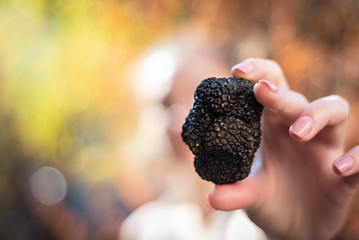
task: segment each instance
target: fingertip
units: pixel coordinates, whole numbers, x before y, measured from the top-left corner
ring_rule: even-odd
[[[341,177],[348,183],[351,188],[355,190],[358,187],[359,183],[359,165],[358,161],[359,157],[359,145],[358,145],[353,148],[337,159],[332,163],[332,166],[334,173]]]
[[[253,72],[254,70],[254,66],[251,62],[247,61],[244,61],[232,67],[232,75],[236,77],[241,77],[249,74]]]
[[[268,90],[273,93],[277,93],[278,92],[278,88],[274,83],[267,80],[262,79],[264,80],[259,80],[258,84],[263,86],[267,87]]]
[[[273,83],[267,80],[260,80],[255,84],[253,88],[254,94],[258,102],[262,104],[264,107],[268,107],[269,108],[274,109],[278,108],[277,95],[278,91],[278,87]]]
[[[272,60],[267,59],[253,58],[249,58],[240,63],[236,65],[232,68],[232,75],[235,77],[245,78],[252,81],[256,82],[261,79],[267,79],[271,81],[276,83],[280,87],[288,88],[288,85],[279,64]]]
[[[238,209],[246,208],[254,204],[256,198],[255,189],[253,181],[248,178],[245,179],[232,184],[217,185],[206,195],[206,199],[208,207],[212,209],[220,210],[225,211],[230,211]]]
[[[355,162],[354,158],[353,158],[349,156],[344,156],[338,159],[333,162],[333,169],[336,174],[344,176],[349,176],[353,174],[354,173],[352,172],[357,173],[352,170],[354,170]]]
[[[300,142],[304,142],[310,140],[311,138],[310,132],[311,132],[314,126],[314,119],[310,116],[309,116],[306,115],[299,118],[290,126],[289,131],[290,134],[293,139]]]
[[[211,193],[207,193],[205,196],[207,207],[211,210],[217,210],[212,206],[211,201],[209,195]]]
[[[291,132],[291,128],[289,128],[289,134],[291,138],[297,142],[303,143],[308,141],[311,139],[300,137],[296,135]]]

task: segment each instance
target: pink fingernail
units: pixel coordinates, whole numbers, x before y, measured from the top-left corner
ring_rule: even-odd
[[[254,70],[254,66],[249,62],[244,62],[239,64],[238,64],[233,67],[233,70],[238,70],[245,74],[249,74],[250,73]]]
[[[344,175],[344,174],[348,172],[353,168],[354,164],[354,159],[350,157],[346,156],[341,158],[340,158],[334,162],[334,166],[335,168],[339,173]]]
[[[209,200],[209,194],[207,194],[205,195],[207,207],[212,210],[217,210],[213,208]]]
[[[276,93],[278,92],[278,90],[277,86],[273,83],[267,80],[259,80],[259,83],[262,84],[266,85],[269,89],[271,92]]]
[[[293,134],[299,137],[304,137],[312,128],[314,124],[314,122],[312,118],[308,116],[304,116],[299,119],[290,127],[289,131]]]

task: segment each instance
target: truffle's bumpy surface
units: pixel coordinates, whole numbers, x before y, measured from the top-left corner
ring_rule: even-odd
[[[253,89],[254,83],[245,79],[233,78],[209,78],[202,81],[195,92],[194,97],[194,104],[183,126],[182,138],[189,147],[195,156],[195,168],[200,177],[207,181],[211,181],[216,184],[224,184],[233,183],[248,176],[254,155],[260,144],[261,133],[260,126],[260,120],[263,108],[257,101],[254,96]]]

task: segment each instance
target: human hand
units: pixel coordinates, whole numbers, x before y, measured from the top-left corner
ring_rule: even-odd
[[[273,239],[330,239],[338,232],[345,218],[350,201],[359,183],[359,145],[344,154],[344,142],[348,124],[349,105],[342,97],[335,95],[321,98],[309,103],[303,95],[289,89],[287,82],[279,65],[275,61],[260,59],[248,59],[232,68],[233,76],[246,78],[256,83],[254,90],[255,97],[264,107],[262,119],[262,142],[250,175],[245,179],[234,184],[216,185],[207,196],[207,203],[215,209],[227,211],[245,208],[249,217]]]

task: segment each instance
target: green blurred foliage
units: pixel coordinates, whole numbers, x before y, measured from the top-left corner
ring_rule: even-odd
[[[97,173],[106,168],[106,159],[110,166],[107,170],[112,168],[114,159],[113,155],[118,143],[130,135],[135,126],[135,104],[131,90],[131,82],[126,72],[127,66],[149,43],[162,36],[170,33],[172,24],[181,18],[180,6],[177,4],[157,2],[161,6],[154,6],[148,1],[82,1],[18,1],[1,1],[0,6],[0,61],[1,113],[11,116],[13,128],[16,132],[23,150],[41,162],[61,164],[65,162],[72,162],[71,167],[80,166],[82,171],[97,169]]]

